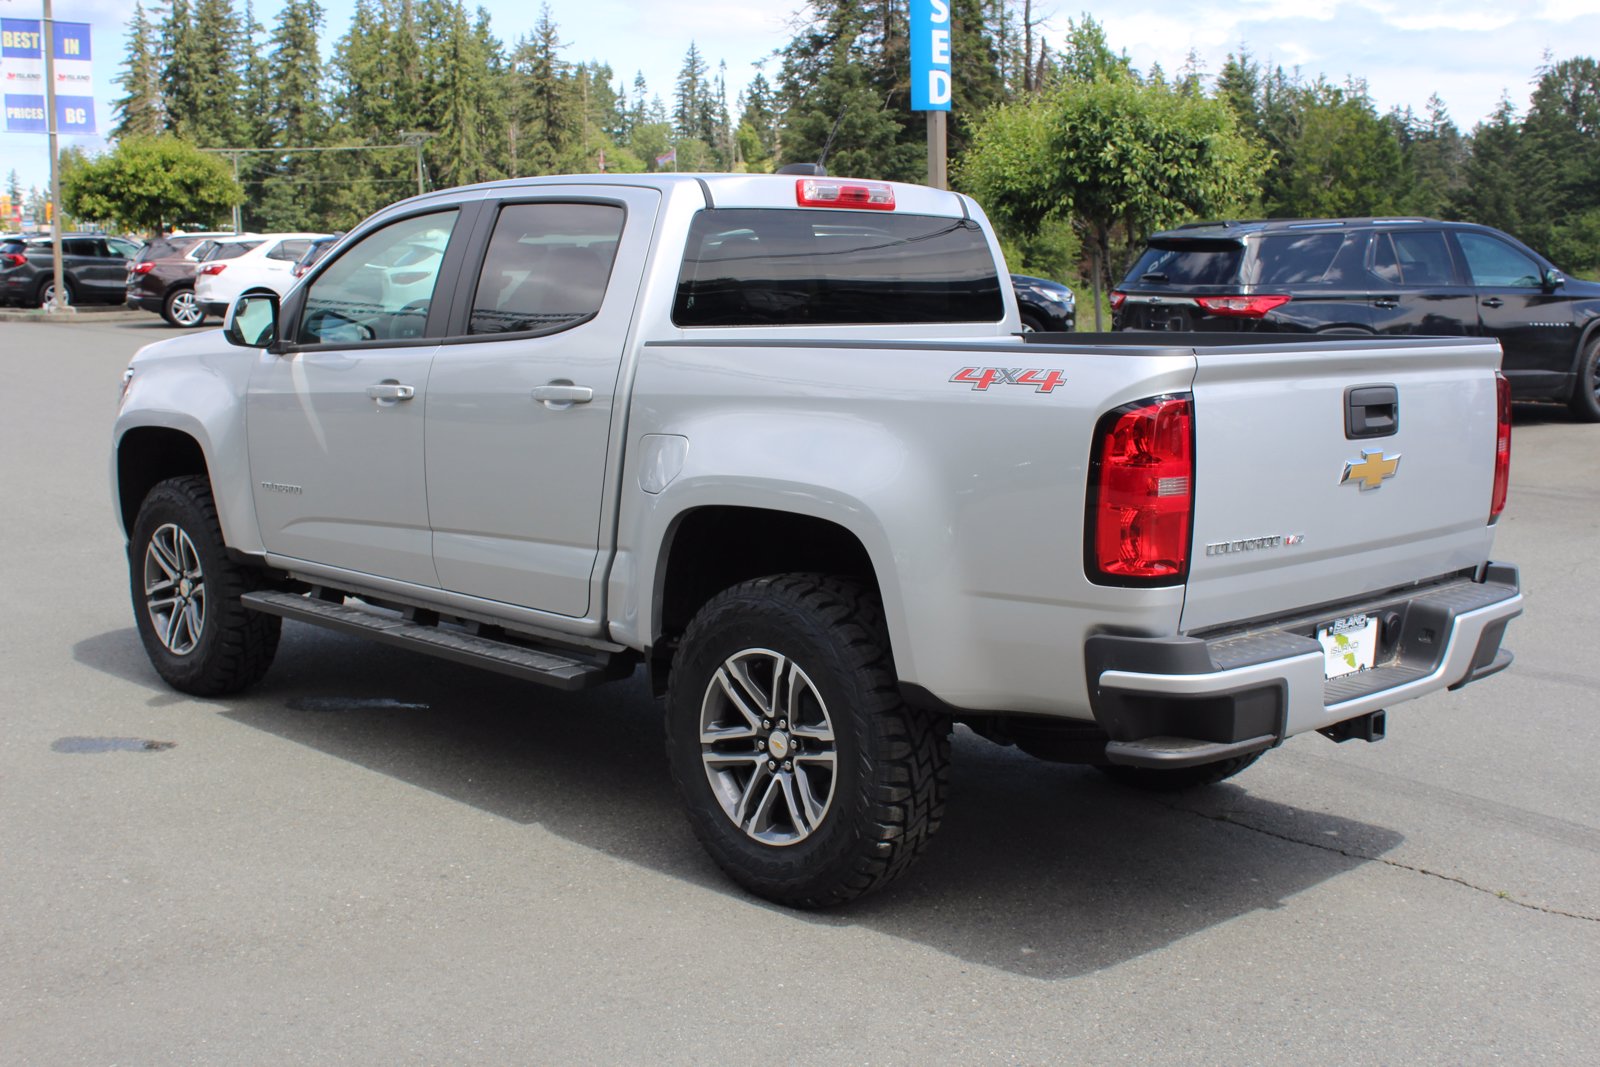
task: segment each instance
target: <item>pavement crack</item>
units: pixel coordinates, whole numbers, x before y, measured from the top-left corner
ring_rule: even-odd
[[[1522,900],[1505,891],[1488,889],[1457,876],[1383,857],[1311,840],[1272,830],[1233,818],[1226,812],[1211,813],[1179,805],[1165,804],[1168,809],[1196,816],[1200,818],[1237,827],[1280,840],[1321,850],[1364,862],[1376,862],[1387,866],[1452,883],[1489,896],[1524,909],[1554,916],[1600,924],[1600,917],[1565,910]]]

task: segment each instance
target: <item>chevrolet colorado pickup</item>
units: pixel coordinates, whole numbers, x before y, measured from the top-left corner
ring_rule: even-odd
[[[1091,764],[1134,786],[1167,790],[1221,781],[1297,733],[1377,740],[1395,703],[1479,679],[1508,665],[1501,634],[1522,606],[1516,569],[1489,556],[1509,477],[1510,397],[1493,341],[1026,334],[993,232],[969,197],[910,185],[795,176],[600,175],[516,180],[428,194],[384,209],[350,233],[287,294],[243,295],[222,330],[160,341],[134,356],[115,423],[111,473],[139,633],[158,675],[184,693],[237,692],[268,670],[286,617],[570,690],[646,671],[664,701],[668,760],[696,834],[720,867],[754,894],[797,907],[837,904],[887,883],[923,851],[943,815],[953,722],[1042,758]]]

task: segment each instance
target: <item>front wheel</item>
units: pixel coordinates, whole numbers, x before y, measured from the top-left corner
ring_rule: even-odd
[[[216,696],[241,690],[261,678],[275,657],[281,626],[280,618],[247,610],[239,598],[256,585],[256,573],[227,556],[208,481],[200,476],[184,476],[157,483],[140,506],[129,548],[130,585],[138,632],[156,672],[174,689],[200,696]]]
[[[674,661],[667,699],[667,746],[672,772],[698,839],[728,876],[759,897],[795,907],[822,907],[847,901],[894,880],[919,856],[942,819],[950,753],[948,721],[912,710],[900,697],[880,607],[872,593],[854,581],[815,575],[778,575],[737,585],[711,599],[688,626]]]
[[[1600,336],[1596,336],[1587,346],[1579,362],[1577,378],[1568,406],[1575,417],[1581,422],[1600,422]]]

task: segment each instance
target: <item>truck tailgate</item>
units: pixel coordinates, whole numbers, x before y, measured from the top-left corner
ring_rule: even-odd
[[[1198,348],[1194,386],[1195,472],[1192,554],[1181,628],[1188,633],[1302,612],[1478,566],[1488,558],[1493,530],[1488,525],[1496,451],[1498,344],[1473,340],[1344,341],[1319,339],[1317,343]],[[1396,404],[1393,432],[1382,425],[1384,389],[1392,389]],[[1364,438],[1350,427],[1352,404],[1373,424]]]

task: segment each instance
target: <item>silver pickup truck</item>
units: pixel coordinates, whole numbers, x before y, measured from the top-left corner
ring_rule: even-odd
[[[1396,702],[1468,683],[1506,667],[1501,634],[1522,607],[1516,568],[1489,558],[1509,476],[1510,400],[1493,342],[1421,339],[1401,342],[1031,334],[1024,337],[995,236],[969,197],[908,185],[798,176],[610,175],[519,180],[428,194],[387,208],[352,231],[288,295],[244,295],[224,329],[147,346],[128,368],[110,463],[139,633],[158,674],[179,691],[210,696],[241,690],[269,669],[284,618],[330,627],[568,690],[647,671],[664,701],[669,761],[696,833],[720,867],[755,894],[798,907],[838,903],[885,884],[920,854],[942,818],[953,722],[1042,758],[1093,764],[1128,785],[1167,790],[1219,782],[1298,733],[1377,741]]]

